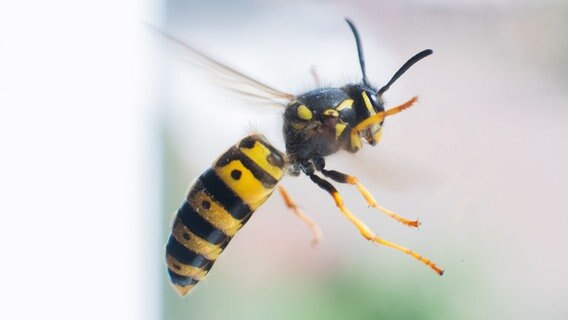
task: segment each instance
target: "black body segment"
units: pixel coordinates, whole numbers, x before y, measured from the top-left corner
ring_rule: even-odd
[[[433,50],[427,49],[422,51],[410,58],[393,76],[386,85],[377,90],[368,80],[365,69],[365,61],[360,36],[352,21],[346,20],[355,38],[362,77],[361,82],[348,84],[340,88],[320,88],[296,96],[287,104],[284,116],[283,132],[285,137],[287,153],[290,160],[290,174],[298,175],[302,172],[309,176],[314,172],[314,164],[319,159],[343,150],[354,153],[361,149],[363,140],[373,146],[377,144],[381,138],[384,119],[379,117],[385,110],[382,96],[396,80],[400,78],[412,65],[431,54]],[[366,125],[361,129],[361,123]]]
[[[230,238],[206,220],[191,207],[187,201],[184,201],[183,205],[178,211],[177,215],[179,220],[174,221],[174,228],[178,225],[185,226],[189,232],[191,232],[195,235],[213,244],[220,245],[229,242]]]
[[[214,170],[209,169],[199,177],[199,181],[205,193],[207,193],[214,198],[236,219],[243,219],[249,216],[252,212],[251,208],[228,187],[215,172]],[[210,192],[211,190],[215,190],[215,195]]]
[[[283,132],[285,137],[287,153],[292,163],[296,162],[300,164],[311,161],[316,158],[325,157],[341,150],[345,150],[353,153],[358,151],[361,147],[361,142],[359,138],[354,140],[350,139],[350,134],[353,128],[358,124],[377,113],[384,111],[384,106],[375,88],[362,84],[350,84],[340,88],[323,88],[314,90],[298,96],[295,100],[288,104],[285,111]],[[361,137],[372,145],[376,144],[380,138],[380,133],[382,121],[365,130]]]
[[[177,212],[175,218],[166,248],[166,260],[170,281],[180,295],[185,295],[201,280],[206,276],[218,257],[239,229],[246,223],[253,213],[272,193],[273,189],[283,176],[286,164],[285,155],[272,146],[261,135],[249,135],[220,156],[211,167],[202,174],[191,187],[187,198]]]

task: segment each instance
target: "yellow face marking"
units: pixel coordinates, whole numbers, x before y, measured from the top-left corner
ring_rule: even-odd
[[[239,160],[234,160],[222,167],[218,167],[214,169],[220,178],[226,183],[228,187],[236,193],[238,197],[242,199],[246,203],[247,203],[252,210],[256,210],[265,201],[268,196],[272,193],[273,189],[266,189],[261,182],[253,175],[251,171],[244,166]],[[240,172],[237,180],[233,176],[233,172]]]
[[[236,219],[219,204],[215,201],[203,191],[200,191],[189,195],[188,201],[192,208],[201,216],[226,235],[232,237],[240,229],[242,225],[240,221]]]
[[[313,115],[311,111],[304,105],[300,105],[297,110],[297,114],[300,119],[308,121],[312,119]]]
[[[337,123],[335,126],[335,130],[336,140],[342,134],[345,129],[347,125],[342,123]]]
[[[176,240],[188,249],[194,252],[202,255],[208,259],[212,261],[216,260],[218,256],[222,253],[223,249],[218,246],[207,241],[201,238],[193,233],[182,223],[180,219],[176,219],[172,232],[172,234]]]
[[[375,114],[377,114],[376,113],[368,96],[366,93],[367,92],[362,92],[362,96],[364,101],[364,103],[369,112],[369,113],[371,116]]]
[[[179,285],[175,284],[172,284],[172,285],[176,291],[180,296],[184,296],[195,286],[193,285],[194,284],[183,287]]]
[[[256,141],[253,148],[249,149],[243,147],[239,149],[249,158],[274,178],[278,180],[282,179],[284,173],[282,168],[273,165],[268,162],[268,158],[272,152],[263,144],[257,141]],[[281,157],[284,155],[276,155]]]
[[[208,272],[208,270],[204,270],[193,266],[184,264],[172,256],[168,254],[166,260],[169,269],[182,276],[191,277],[196,280],[202,280]]]
[[[333,109],[326,109],[323,113],[323,115],[331,117],[338,118],[339,116],[339,112],[337,110]]]
[[[353,102],[353,100],[351,99],[347,99],[343,101],[335,108],[338,111],[340,111],[347,108],[352,108]]]

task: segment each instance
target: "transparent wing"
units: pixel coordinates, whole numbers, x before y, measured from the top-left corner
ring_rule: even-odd
[[[295,95],[280,91],[255,79],[248,76],[224,64],[219,62],[178,39],[151,25],[146,25],[153,31],[165,38],[191,55],[191,62],[207,69],[227,88],[245,97],[256,99],[271,105],[281,106],[285,106],[284,101],[288,102],[294,99]]]

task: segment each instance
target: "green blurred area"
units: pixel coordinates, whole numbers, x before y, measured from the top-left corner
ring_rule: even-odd
[[[237,271],[215,266],[206,280],[202,281],[188,296],[182,298],[176,295],[166,281],[164,271],[164,319],[421,319],[468,319],[491,318],[491,314],[487,314],[488,310],[477,309],[476,306],[489,304],[486,300],[491,297],[481,274],[475,274],[476,270],[468,270],[472,277],[464,281],[455,281],[451,274],[441,278],[421,270],[408,274],[388,274],[393,270],[381,271],[380,265],[373,265],[363,257],[347,265],[321,275],[308,272],[275,272],[261,281],[251,281],[250,274],[239,276]],[[229,263],[225,259],[218,264]],[[457,266],[452,266],[455,272]]]
[[[198,288],[186,298],[168,297],[174,293],[169,291],[164,314],[166,319],[268,319],[417,319],[452,319],[452,311],[448,307],[447,302],[434,293],[421,290],[415,284],[384,281],[375,283],[379,277],[375,274],[363,272],[357,267],[316,279],[305,278],[297,275],[274,274],[274,280],[257,287],[238,285],[234,282],[247,282],[245,278],[235,279],[219,276],[212,277],[202,288]]]

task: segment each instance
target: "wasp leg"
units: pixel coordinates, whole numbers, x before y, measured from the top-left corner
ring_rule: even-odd
[[[375,208],[381,211],[390,217],[407,226],[412,227],[418,227],[421,223],[417,220],[411,220],[404,218],[400,216],[388,209],[378,204],[374,197],[372,195],[358,180],[355,176],[351,176],[334,170],[329,170],[321,169],[322,174],[327,177],[337,182],[350,184],[355,186],[364,198],[370,207]]]
[[[316,246],[321,240],[322,236],[322,232],[318,225],[310,217],[305,214],[298,208],[296,204],[292,199],[289,194],[282,186],[278,186],[278,189],[281,195],[284,200],[287,207],[292,210],[295,215],[309,227],[313,235],[312,242],[312,246]]]
[[[358,136],[360,132],[373,125],[381,122],[387,117],[398,113],[412,106],[419,98],[415,96],[406,102],[398,106],[394,107],[382,112],[376,113],[375,115],[371,116],[358,124],[352,129],[351,134],[351,138],[354,139]]]
[[[438,267],[432,261],[409,249],[381,238],[372,232],[369,227],[360,220],[345,207],[342,197],[332,184],[325,180],[314,174],[310,176],[310,179],[320,187],[329,193],[333,198],[337,207],[338,207],[342,214],[355,225],[363,237],[377,244],[380,244],[394,249],[409,255],[433,269],[437,274],[442,275],[444,271]]]

